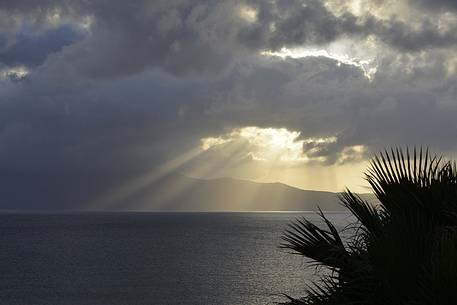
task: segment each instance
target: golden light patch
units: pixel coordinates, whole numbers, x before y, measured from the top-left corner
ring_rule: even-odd
[[[337,146],[339,138],[335,135],[316,137],[303,137],[299,131],[282,128],[248,126],[234,129],[212,137],[201,138],[199,149],[204,154],[210,154],[200,162],[189,168],[189,175],[196,177],[232,177],[262,182],[280,182],[301,188],[321,190],[341,191],[346,185],[357,191],[366,192],[366,184],[363,179],[363,171],[366,167],[366,160],[367,148],[362,145],[354,145],[341,148]],[[201,166],[211,168],[205,175],[198,172]]]
[[[212,147],[226,143],[230,141],[229,139],[224,139],[220,137],[210,137],[202,139],[201,140],[201,146],[203,150],[207,150],[211,148]]]
[[[250,23],[257,21],[257,14],[258,14],[257,10],[251,7],[246,5],[242,5],[239,9],[239,16],[244,20]]]
[[[314,149],[320,149],[316,146],[326,144],[335,143],[338,139],[334,136],[319,138],[300,138],[300,132],[296,131],[291,131],[285,128],[263,128],[252,126],[237,128],[224,135],[217,137],[209,137],[201,139],[201,149],[205,151],[211,149],[222,148],[223,144],[229,145],[235,143],[244,142],[246,147],[246,155],[250,156],[253,160],[275,163],[304,163],[312,160],[323,161],[322,157],[314,158],[309,157],[303,150],[304,145],[315,146]]]
[[[252,157],[257,160],[270,161],[274,160],[295,162],[306,161],[307,159],[302,150],[303,142],[299,140],[300,132],[290,131],[284,128],[277,129],[273,128],[247,127],[240,129],[238,133],[241,138],[245,139],[256,148],[252,153]]]

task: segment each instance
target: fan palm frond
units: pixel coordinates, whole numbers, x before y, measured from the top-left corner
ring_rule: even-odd
[[[280,246],[281,248],[293,250],[293,253],[302,255],[311,259],[316,263],[324,265],[331,268],[340,268],[347,263],[348,254],[341,238],[336,228],[325,216],[321,210],[319,210],[319,214],[325,223],[327,228],[322,228],[303,218],[297,220],[289,225],[282,238],[284,242]]]
[[[322,275],[319,281],[305,289],[306,296],[299,299],[289,298],[291,304],[322,305],[345,304],[388,305],[457,304],[457,221],[457,166],[455,162],[444,161],[442,157],[430,154],[428,150],[414,148],[412,151],[397,148],[377,154],[372,159],[365,177],[380,203],[374,204],[347,190],[339,196],[341,202],[358,221],[351,226],[357,230],[344,243],[335,227],[319,209],[324,226],[318,226],[303,218],[291,224],[284,234],[282,247],[292,250],[296,253],[312,259],[315,263],[329,268],[332,273]]]
[[[382,206],[376,206],[375,204],[368,202],[364,200],[358,195],[353,193],[349,190],[345,190],[347,191],[339,195],[340,200],[345,207],[356,217],[360,224],[360,228],[363,232],[365,234],[369,235],[374,238],[380,235],[382,231],[384,219],[384,214],[382,210]]]

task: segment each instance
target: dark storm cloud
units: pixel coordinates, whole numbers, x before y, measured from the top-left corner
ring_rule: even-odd
[[[387,145],[406,144],[426,144],[443,149],[455,148],[454,142],[443,141],[443,139],[455,139],[457,127],[453,119],[457,108],[454,106],[457,83],[454,77],[448,80],[436,78],[434,83],[429,82],[428,86],[416,86],[421,76],[427,78],[420,70],[417,75],[394,75],[369,82],[358,68],[347,65],[338,66],[333,60],[320,58],[308,58],[285,61],[277,61],[263,67],[254,66],[238,68],[238,76],[217,87],[220,101],[214,99],[211,106],[211,114],[221,121],[235,121],[241,126],[248,125],[284,127],[301,131],[303,137],[326,137],[334,135],[338,136],[338,142],[325,147],[321,154],[330,156],[348,146],[365,144],[374,151]]]
[[[107,78],[138,73],[148,68],[160,67],[175,75],[213,74],[222,71],[232,59],[234,54],[233,37],[238,26],[235,20],[229,17],[234,15],[232,3],[223,1],[201,1],[197,2],[187,1],[139,1],[126,3],[122,1],[96,1],[89,4],[79,3],[80,7],[94,16],[94,25],[92,29],[92,35],[84,43],[63,52],[61,58],[56,58],[57,64],[63,66],[67,65],[74,66],[83,74],[95,78]],[[69,63],[70,58],[74,63]]]
[[[50,82],[45,89],[42,82],[37,88],[35,79],[5,86],[0,115],[0,159],[2,170],[0,187],[5,199],[1,203],[2,208],[63,208],[83,206],[94,197],[198,146],[201,138],[223,134],[232,128],[248,126],[271,127],[284,127],[302,132],[301,138],[337,136],[338,142],[323,147],[315,156],[325,156],[329,163],[335,162],[341,150],[354,145],[365,145],[370,153],[387,145],[404,144],[427,144],[443,151],[455,149],[454,142],[442,139],[454,139],[457,129],[454,118],[457,114],[457,109],[451,101],[456,97],[456,83],[454,79],[423,88],[401,84],[397,75],[394,86],[381,80],[370,83],[358,68],[347,65],[338,66],[334,60],[319,58],[308,58],[293,60],[262,60],[254,59],[238,64],[224,77],[212,82],[173,79],[160,73],[148,73],[108,82],[90,82],[73,89],[59,88]]]
[[[267,48],[278,49],[285,46],[293,46],[307,44],[324,44],[332,42],[340,38],[351,37],[365,39],[371,35],[393,48],[413,52],[420,51],[426,48],[443,48],[455,46],[457,42],[457,28],[454,26],[446,30],[440,29],[434,21],[435,16],[430,17],[424,16],[420,24],[414,27],[393,17],[386,20],[381,20],[370,14],[359,16],[346,12],[338,16],[334,14],[324,5],[324,1],[315,0],[307,1],[293,0],[289,1],[279,1],[274,3],[259,1],[254,4],[259,10],[259,21],[240,31],[240,37],[244,44],[255,46],[259,48]]]
[[[417,5],[418,4],[422,6],[427,9],[432,9],[439,10],[446,9],[457,10],[457,2],[453,0],[434,0],[436,1],[430,0],[414,0],[416,1],[411,1],[409,2],[413,5]]]
[[[42,64],[50,53],[54,53],[59,51],[64,47],[72,44],[83,39],[84,35],[82,31],[70,26],[63,26],[56,29],[51,29],[39,34],[31,34],[26,28],[16,35],[14,44],[12,44],[0,50],[0,62],[9,66],[23,66],[21,65],[32,67]]]
[[[85,44],[69,50],[61,56],[63,62],[75,59],[79,69],[87,75],[95,77],[107,77],[140,72],[147,68],[159,67],[176,75],[210,75],[224,70],[233,58],[246,55],[246,52],[256,52],[267,49],[276,49],[306,44],[319,45],[330,43],[341,38],[352,37],[358,39],[365,39],[370,36],[376,37],[390,47],[404,51],[415,52],[430,48],[447,48],[455,46],[457,39],[457,28],[453,26],[446,30],[441,29],[432,18],[424,16],[419,24],[412,26],[395,18],[380,20],[372,15],[363,15],[358,17],[348,12],[336,17],[320,0],[299,1],[292,0],[272,2],[258,2],[250,1],[246,3],[257,10],[257,19],[254,23],[243,21],[239,16],[243,1],[214,1],[156,2],[152,5],[140,2],[124,6],[118,3],[93,2],[91,8],[85,7],[85,11],[92,12],[96,18],[92,37]]]
[[[131,177],[148,170],[165,161],[173,152],[184,151],[196,142],[199,135],[198,127],[186,126],[187,133],[183,139],[179,131],[184,128],[177,116],[177,109],[180,103],[185,103],[189,90],[198,90],[193,86],[174,82],[172,87],[167,84],[166,78],[157,82],[157,76],[149,75],[149,77],[140,77],[95,87],[86,85],[75,90],[58,90],[51,83],[47,89],[34,87],[33,83],[18,83],[1,103],[0,124],[0,159],[2,171],[0,187],[4,196],[1,202],[2,208],[21,208],[60,207],[65,208],[86,203],[102,190],[107,190]]]
[[[453,25],[446,29],[439,26],[433,16],[425,15],[413,26],[403,20],[392,17],[382,20],[370,14],[356,16],[348,11],[335,15],[322,1],[316,0],[301,1],[297,0],[277,1],[236,0],[230,1],[136,1],[132,2],[118,1],[49,1],[36,2],[20,1],[6,1],[0,8],[7,14],[28,16],[37,23],[46,23],[47,16],[58,12],[63,19],[76,20],[84,17],[93,18],[91,33],[84,42],[67,49],[52,60],[49,65],[59,67],[57,73],[76,73],[95,78],[107,78],[138,73],[146,69],[158,67],[178,76],[210,76],[225,70],[233,60],[249,53],[270,49],[276,50],[285,47],[299,46],[304,44],[324,45],[343,38],[365,39],[369,37],[375,37],[391,48],[412,52],[436,48],[453,48],[457,41],[457,27]],[[241,12],[247,4],[256,10],[256,20],[247,21],[242,18]]]
[[[56,208],[79,207],[98,195],[198,146],[202,137],[221,135],[234,128],[247,126],[282,127],[301,132],[301,138],[338,136],[337,142],[325,145],[305,145],[305,149],[319,148],[313,154],[326,157],[329,164],[336,161],[341,151],[356,145],[364,145],[369,153],[385,146],[400,144],[427,144],[442,151],[455,151],[457,85],[450,58],[457,40],[455,29],[441,30],[425,16],[414,27],[406,22],[388,18],[380,20],[370,15],[355,16],[348,12],[337,16],[319,1],[249,1],[43,1],[16,0],[0,2],[0,29],[3,39],[0,60],[10,65],[28,65],[32,69],[28,77],[14,83],[6,79],[0,80],[0,202],[0,208]],[[372,35],[384,43],[378,46],[383,51],[374,80],[369,81],[358,67],[322,57],[295,59],[261,58],[258,51],[294,46],[323,45],[342,38],[362,40]],[[257,10],[256,20],[245,20],[240,14],[244,4]],[[92,22],[87,31],[79,37],[85,18]],[[29,32],[21,34],[22,22],[32,24]],[[49,21],[49,17],[58,14],[56,25]],[[356,155],[349,150],[347,161]]]

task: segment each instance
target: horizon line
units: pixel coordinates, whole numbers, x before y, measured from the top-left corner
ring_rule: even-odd
[[[0,215],[11,214],[77,214],[108,213],[106,214],[114,213],[112,214],[121,213],[142,213],[146,214],[151,213],[158,213],[156,214],[165,213],[181,213],[185,214],[198,213],[272,213],[270,214],[276,213],[280,214],[281,213],[285,214],[288,213],[316,213],[320,211],[316,210],[90,210],[84,209],[78,210],[74,210],[68,209],[70,210],[0,210]],[[322,212],[329,213],[346,213],[350,211],[348,210],[347,212],[343,210],[322,210]]]

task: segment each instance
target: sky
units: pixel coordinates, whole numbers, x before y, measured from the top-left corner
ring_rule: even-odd
[[[356,191],[367,191],[363,173],[372,154],[390,146],[428,146],[435,152],[451,157],[457,152],[457,2],[450,0],[210,0],[138,0],[132,1],[110,0],[2,0],[0,8],[0,209],[81,208],[93,199],[125,188],[133,183],[146,185],[174,171],[198,178],[231,177],[263,182],[278,181],[306,189],[340,191],[347,187]]]

